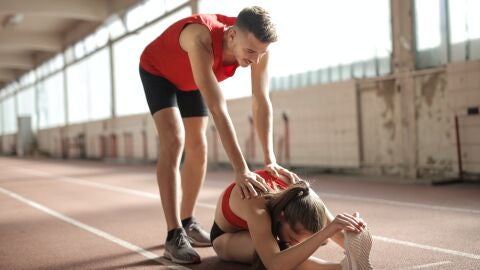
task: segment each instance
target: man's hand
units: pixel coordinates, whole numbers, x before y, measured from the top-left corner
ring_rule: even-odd
[[[247,171],[243,173],[237,173],[235,177],[235,181],[239,189],[239,194],[243,200],[245,198],[249,199],[261,195],[256,191],[259,190],[264,193],[268,192],[267,185],[264,179],[260,176],[250,171]]]
[[[266,165],[264,169],[265,170],[273,176],[278,178],[281,174],[289,179],[291,184],[298,182],[300,179],[296,174],[282,167],[276,163],[271,163],[267,165]]]

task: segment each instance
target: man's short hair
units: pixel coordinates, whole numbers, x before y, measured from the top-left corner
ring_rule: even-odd
[[[277,41],[278,37],[277,35],[275,26],[271,20],[270,14],[263,8],[256,6],[251,6],[243,9],[238,15],[235,24],[239,29],[244,30],[250,32],[260,41],[264,43],[271,43]]]

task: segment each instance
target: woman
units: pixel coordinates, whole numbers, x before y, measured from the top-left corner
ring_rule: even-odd
[[[222,260],[246,263],[255,263],[255,269],[280,269],[372,269],[369,260],[369,255],[372,243],[371,235],[366,228],[366,223],[359,217],[358,212],[352,215],[342,214],[335,217],[330,213],[316,193],[309,187],[308,183],[302,180],[298,181],[281,176],[277,178],[264,171],[256,171],[265,180],[270,189],[268,193],[260,197],[248,200],[243,200],[238,196],[229,196],[233,192],[239,192],[234,182],[223,192],[218,201],[215,216],[215,220],[211,232],[211,240],[215,251]],[[330,238],[345,249],[346,258],[340,263],[330,263],[310,256],[315,252],[317,248],[325,243]]]

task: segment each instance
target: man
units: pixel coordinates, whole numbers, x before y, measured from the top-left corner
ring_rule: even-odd
[[[241,152],[231,120],[227,110],[226,101],[217,82],[232,76],[238,66],[246,67],[251,66],[253,109],[254,121],[264,155],[265,169],[275,175],[282,174],[293,179],[297,179],[296,175],[278,165],[273,152],[272,133],[272,110],[267,88],[268,84],[267,66],[269,55],[267,51],[269,44],[277,40],[277,36],[269,15],[265,10],[259,7],[250,7],[241,11],[237,18],[228,17],[221,15],[194,15],[178,21],[165,30],[160,36],[147,46],[142,54],[140,64],[140,73],[150,110],[155,122],[160,142],[159,159],[157,165],[157,177],[162,204],[168,228],[168,232],[165,248],[165,257],[177,263],[200,263],[200,257],[190,244],[201,246],[211,245],[209,236],[193,218],[195,203],[206,174],[207,156],[206,130],[209,110],[215,123],[224,147],[235,173],[235,180],[240,188],[240,196],[247,199],[259,195],[255,189],[266,191],[265,182],[260,176],[250,171]],[[183,199],[179,208],[176,185],[181,180]],[[180,160],[184,149],[185,155],[183,167],[180,174]]]

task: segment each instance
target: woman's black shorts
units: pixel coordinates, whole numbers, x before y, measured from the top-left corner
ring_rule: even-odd
[[[211,227],[210,238],[211,242],[213,243],[214,240],[225,233],[214,221],[212,228]]]
[[[151,74],[140,67],[139,70],[141,79],[150,111],[152,115],[156,112],[162,109],[172,107],[178,107],[182,118],[204,116],[208,116],[208,110],[199,90],[191,91],[180,91],[178,88],[165,78]]]

